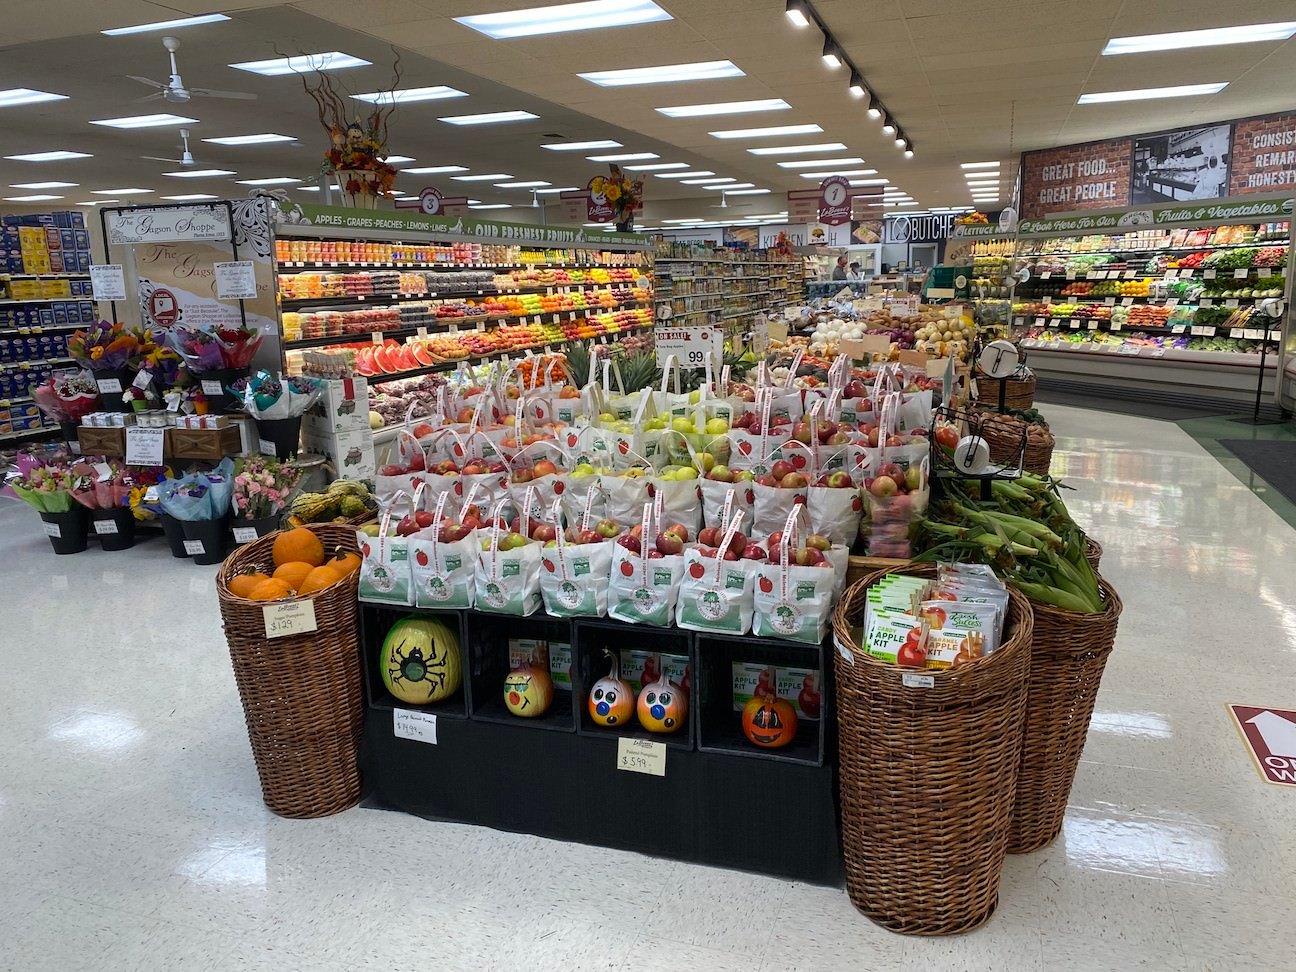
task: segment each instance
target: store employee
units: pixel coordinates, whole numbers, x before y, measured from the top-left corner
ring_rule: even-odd
[[[847,280],[847,262],[845,257],[842,256],[838,258],[832,273],[832,280]]]

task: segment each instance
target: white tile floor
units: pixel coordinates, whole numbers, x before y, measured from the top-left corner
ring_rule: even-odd
[[[218,619],[210,569],[172,560],[159,542],[132,552],[53,557],[27,508],[0,502],[0,970],[96,970],[567,970],[688,968],[702,970],[954,969],[961,970],[1291,969],[1296,951],[1292,875],[1296,867],[1296,791],[1261,784],[1224,709],[1229,702],[1296,707],[1296,549],[1291,529],[1174,425],[1049,406],[1060,440],[1055,469],[1068,474],[1073,512],[1105,545],[1104,569],[1127,605],[1062,837],[1048,850],[1007,862],[999,912],[983,930],[951,940],[911,940],[877,929],[850,907],[845,892],[363,809],[307,823],[277,819],[262,807]]]

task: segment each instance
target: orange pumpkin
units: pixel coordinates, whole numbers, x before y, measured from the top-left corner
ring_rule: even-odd
[[[262,601],[272,601],[294,596],[295,590],[284,580],[272,577],[260,582],[249,592],[248,599]]]
[[[292,562],[303,562],[315,567],[324,564],[324,546],[315,533],[304,527],[281,532],[275,538],[272,549],[273,561],[276,567]]]
[[[344,576],[328,565],[311,569],[297,588],[298,593],[303,595],[324,589],[342,580]]]
[[[656,680],[644,686],[638,698],[637,713],[640,724],[651,733],[674,733],[685,725],[688,713],[688,692],[670,680],[664,670]]]
[[[591,719],[598,725],[605,727],[620,727],[629,723],[634,711],[634,692],[629,683],[621,679],[619,661],[616,655],[604,648],[604,653],[610,660],[610,673],[596,681],[591,690],[588,700],[588,709]]]
[[[295,590],[299,589],[307,576],[316,568],[312,565],[305,562],[296,561],[286,563],[277,567],[272,576],[285,582]]]
[[[236,575],[229,580],[227,587],[232,595],[242,598],[249,598],[252,590],[261,582],[270,579],[268,575],[258,572]]]
[[[741,719],[743,732],[750,742],[761,748],[781,748],[792,742],[796,736],[798,721],[795,709],[789,701],[772,694],[754,695],[744,706]]]
[[[342,576],[347,576],[358,571],[362,564],[362,560],[358,554],[353,552],[340,552],[324,565],[337,571]]]

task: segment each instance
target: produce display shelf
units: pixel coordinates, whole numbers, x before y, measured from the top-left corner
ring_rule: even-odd
[[[1286,268],[1279,266],[1253,266],[1244,268],[1212,268],[1206,267],[1184,268],[1169,268],[1161,272],[1149,272],[1131,268],[1094,268],[1090,271],[1081,270],[1069,271],[1044,271],[1034,275],[1033,279],[1041,280],[1090,278],[1100,280],[1112,280],[1114,274],[1127,279],[1144,279],[1174,281],[1185,279],[1195,279],[1197,272],[1201,271],[1203,280],[1246,279],[1253,273],[1266,270],[1270,273],[1259,275],[1286,277]],[[1234,270],[1247,272],[1241,277],[1236,276]]]
[[[428,324],[403,328],[367,330],[352,333],[296,339],[284,343],[285,350],[295,350],[339,344],[363,343],[376,333],[386,338],[408,337],[417,335],[421,327],[429,336],[456,333],[455,329],[467,325],[472,329],[476,324],[491,322],[501,323],[511,320],[523,322],[532,317],[541,324],[545,316],[552,316],[552,324],[562,324],[562,314],[572,315],[568,322],[581,315],[590,316],[584,311],[564,311],[525,314],[521,315],[480,315],[468,317],[444,317]],[[604,312],[600,307],[596,312]]]
[[[1181,307],[1192,307],[1196,306],[1211,307],[1216,305],[1229,306],[1227,302],[1275,300],[1282,301],[1281,297],[1201,297],[1189,299],[1185,298],[1133,296],[1115,296],[1063,295],[1063,303],[1104,303],[1110,301],[1106,306],[1122,306],[1121,302],[1129,300],[1135,303],[1154,305],[1163,305],[1169,302]],[[1018,294],[1018,298],[1024,302],[1031,299]]]
[[[1287,244],[1286,238],[1273,238],[1275,239],[1232,244],[1205,244],[1183,247],[1163,247],[1104,249],[1077,251],[1053,251],[1033,253],[1027,252],[1016,254],[1019,259],[1037,258],[1043,256],[1076,256],[1109,255],[1128,253],[1192,252],[1225,249],[1233,249],[1271,245],[1278,246]]]
[[[711,263],[731,265],[757,266],[776,265],[780,264],[784,261],[734,260],[722,260],[709,258],[687,257],[667,257],[657,256],[654,261],[658,263]]]
[[[1025,349],[1052,354],[1077,354],[1091,357],[1152,359],[1173,362],[1191,362],[1252,370],[1259,370],[1261,357],[1258,353],[1199,351],[1185,349],[1144,347],[1128,345],[1120,346],[1088,343],[1054,347],[1050,343],[1024,339],[1021,343]],[[1277,357],[1272,355],[1265,360],[1265,371],[1275,371],[1277,366]]]
[[[1228,331],[1227,336],[1242,339],[1279,341],[1282,333],[1277,330],[1266,330],[1262,328],[1228,327],[1222,325],[1201,325],[1181,324],[1165,325],[1121,323],[1120,327],[1112,329],[1110,319],[1076,318],[1018,318],[1013,319],[1012,327],[1040,327],[1076,330],[1085,329],[1113,333],[1148,331],[1189,334],[1193,336],[1216,336],[1221,332]],[[1253,336],[1231,333],[1245,330],[1259,332]],[[1094,323],[1108,327],[1087,327]]]
[[[573,263],[454,263],[374,262],[309,261],[281,261],[275,265],[280,270],[310,269],[333,270],[431,270],[464,271],[492,269],[625,269],[643,272],[652,268],[629,264]]]

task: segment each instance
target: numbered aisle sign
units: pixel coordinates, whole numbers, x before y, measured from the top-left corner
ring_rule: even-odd
[[[666,360],[673,355],[682,368],[705,368],[709,354],[714,368],[719,369],[723,360],[723,335],[719,327],[675,328],[659,326],[654,329],[658,365],[664,367]]]

